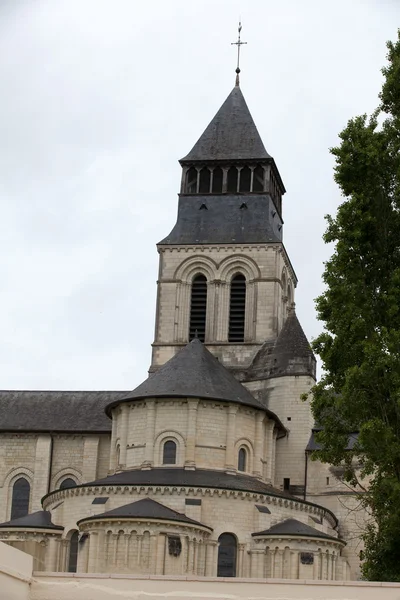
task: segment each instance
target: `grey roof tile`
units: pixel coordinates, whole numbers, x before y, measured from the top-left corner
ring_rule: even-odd
[[[271,378],[286,375],[308,375],[316,379],[316,360],[310,345],[302,328],[295,312],[293,308],[289,314],[274,345],[269,341],[265,342],[254,358],[252,363],[245,376],[245,380],[251,380],[257,378]]]
[[[147,485],[152,486],[201,487],[223,489],[229,489],[259,493],[265,493],[280,497],[293,498],[290,494],[277,489],[251,476],[229,474],[222,471],[216,471],[204,469],[188,470],[181,468],[154,468],[149,470],[135,470],[123,471],[95,481],[83,484],[79,487],[125,486]]]
[[[273,202],[268,194],[247,194],[211,195],[181,195],[179,199],[177,222],[169,235],[158,244],[160,245],[221,244],[261,243],[259,244],[282,242],[282,220],[276,210]],[[202,205],[206,206],[208,210],[199,210]],[[241,208],[244,202],[247,208]]]
[[[178,512],[150,498],[147,498],[128,504],[122,506],[104,513],[99,514],[81,519],[78,523],[90,520],[119,518],[121,519],[136,518],[144,518],[166,520],[187,523],[207,527],[207,526],[186,516],[185,514]]]
[[[245,159],[267,159],[271,158],[265,148],[246,103],[243,95],[239,86],[235,86],[219,110],[192,149],[181,161],[187,161]]]
[[[104,411],[106,405],[127,393],[122,391],[0,391],[0,431],[19,431],[80,432],[109,432],[111,428],[111,422]]]
[[[194,339],[182,349],[172,358],[151,375],[140,385],[124,397],[108,405],[106,410],[110,415],[110,410],[121,402],[146,398],[162,398],[169,397],[173,398],[190,397],[239,403],[245,405],[264,410],[284,430],[283,426],[276,415],[267,409],[258,401],[252,395],[242,384],[237,381],[230,371],[219,362],[198,339]]]
[[[61,526],[54,525],[51,520],[51,513],[47,511],[41,510],[16,519],[6,522],[0,524],[0,528],[5,528],[3,529],[12,528],[35,529],[49,529],[62,530],[65,528]]]
[[[342,541],[340,539],[332,536],[320,531],[315,528],[310,526],[295,519],[287,519],[273,526],[266,530],[252,534],[252,536],[269,536],[274,537],[282,535],[288,535],[298,537],[319,538],[333,540],[338,542]]]

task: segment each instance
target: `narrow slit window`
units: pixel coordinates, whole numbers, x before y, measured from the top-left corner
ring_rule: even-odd
[[[264,190],[264,169],[261,165],[257,165],[254,171],[253,186],[253,192],[263,192]]]
[[[216,167],[213,172],[212,191],[214,193],[222,193],[223,179],[223,173],[221,168],[220,167]]]
[[[199,192],[202,193],[208,194],[210,191],[210,183],[211,175],[210,170],[206,167],[205,167],[201,169],[200,173]]]
[[[236,167],[232,167],[228,170],[227,181],[227,189],[228,193],[237,193],[238,177],[238,171]]]
[[[76,572],[77,570],[78,549],[79,535],[78,531],[74,531],[70,539],[69,549],[68,566],[68,572]]]
[[[229,342],[244,342],[245,318],[246,288],[246,280],[243,274],[238,274],[231,280],[230,301],[229,324],[229,331],[228,338]]]
[[[251,176],[251,171],[249,167],[246,166],[241,169],[240,174],[240,178],[239,191],[242,192],[249,192],[250,190]]]
[[[284,491],[290,491],[290,478],[284,478],[283,483],[283,487]]]
[[[239,451],[238,458],[238,470],[244,472],[246,471],[247,454],[245,449],[243,448],[242,447]]]
[[[176,464],[176,461],[177,447],[175,442],[171,440],[164,442],[163,451],[163,464],[166,465]]]
[[[186,178],[186,192],[189,193],[196,193],[197,189],[197,180],[198,174],[197,170],[193,167],[192,167],[187,171]]]
[[[25,478],[21,477],[15,481],[13,486],[12,497],[11,516],[11,520],[19,518],[24,516],[28,514],[29,510],[30,490],[30,484]]]
[[[207,280],[204,275],[200,274],[193,279],[191,293],[190,321],[189,330],[189,341],[193,340],[197,336],[203,343],[205,340],[206,320],[207,298]]]

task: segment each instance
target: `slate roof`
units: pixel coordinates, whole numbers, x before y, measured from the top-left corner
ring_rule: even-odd
[[[331,536],[295,519],[287,519],[273,526],[266,530],[252,534],[253,537],[260,536],[267,536],[276,537],[282,535],[311,538],[319,538],[333,540],[337,542],[343,541],[338,538]]]
[[[35,529],[49,529],[62,530],[65,528],[62,526],[58,526],[53,524],[51,520],[51,513],[47,511],[41,510],[16,519],[6,522],[0,524],[0,528],[5,528],[3,529],[12,528]]]
[[[322,449],[322,445],[316,441],[316,433],[321,430],[313,428],[309,441],[306,448],[307,451],[313,451]],[[354,432],[349,435],[348,442],[347,447],[346,445],[346,450],[350,450],[353,449],[356,442],[359,434],[356,432]]]
[[[195,338],[155,372],[144,382],[124,397],[108,405],[106,410],[109,415],[111,409],[122,402],[145,398],[188,397],[210,399],[229,402],[234,402],[263,410],[284,429],[277,416],[266,408],[258,401],[253,396],[244,386],[237,381],[230,371],[223,366],[208,350],[199,339]]]
[[[239,86],[235,86],[219,110],[192,149],[180,162],[188,162],[205,160],[254,159],[262,160],[271,158],[265,148]]]
[[[269,194],[243,194],[213,195],[180,195],[179,200],[177,222],[169,235],[159,242],[159,245],[222,244],[260,243],[261,244],[282,242],[282,221]]]
[[[78,521],[78,525],[82,522],[90,520],[120,518],[118,519],[139,518],[145,518],[181,522],[206,527],[211,530],[213,529],[206,526],[199,522],[189,518],[184,514],[171,509],[160,503],[148,498],[146,498],[103,513],[85,518]]]
[[[109,432],[111,428],[111,422],[104,412],[105,406],[128,392],[118,391],[0,391],[0,431],[38,431],[61,432]]]
[[[276,341],[272,348],[271,341],[265,342],[254,358],[252,364],[246,374],[245,379],[262,378],[269,378],[287,375],[307,375],[316,378],[316,360],[306,336],[301,326],[294,309],[292,309],[288,316]]]
[[[83,484],[77,487],[91,487],[136,485],[187,487],[199,487],[236,490],[271,494],[280,497],[293,498],[290,494],[277,489],[253,477],[238,474],[236,475],[226,473],[222,471],[217,471],[204,469],[188,470],[181,468],[154,468],[147,470],[135,470],[123,471],[95,481]]]

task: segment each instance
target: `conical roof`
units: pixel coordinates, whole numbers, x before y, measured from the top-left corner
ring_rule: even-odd
[[[217,113],[189,153],[180,161],[225,160],[247,160],[251,159],[262,160],[271,158],[265,148],[239,86],[235,86]]]
[[[269,378],[286,375],[309,375],[315,379],[316,375],[316,360],[309,343],[295,312],[294,308],[292,308],[275,343],[270,340],[264,343],[256,355],[250,367],[247,372],[246,380],[250,380],[262,378]]]
[[[252,534],[253,537],[260,536],[269,536],[274,537],[282,535],[288,536],[310,538],[321,538],[343,543],[340,539],[320,531],[315,528],[308,525],[295,519],[287,519],[273,526],[266,530]]]
[[[199,339],[195,338],[166,363],[130,393],[106,407],[106,411],[109,415],[112,408],[121,402],[144,398],[179,397],[190,397],[233,402],[250,406],[266,411],[276,421],[280,423],[275,414],[269,411],[260,403],[254,397],[242,384],[238,382],[229,370],[222,365],[207,349]]]
[[[84,521],[102,519],[111,519],[115,518],[120,519],[148,519],[173,521],[197,525],[203,527],[208,527],[201,523],[190,518],[185,515],[174,510],[150,498],[146,498],[141,500],[130,503],[106,512],[81,519],[78,524]]]
[[[10,528],[33,529],[51,529],[62,530],[65,528],[61,526],[54,525],[51,520],[51,512],[42,510],[5,522],[0,524],[0,528],[5,529]]]
[[[315,372],[316,360],[310,345],[298,319],[294,308],[292,308],[284,324],[276,342],[272,355],[274,364],[275,374],[309,374],[315,377]]]

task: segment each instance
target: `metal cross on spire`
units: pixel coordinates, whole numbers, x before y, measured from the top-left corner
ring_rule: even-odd
[[[240,21],[239,20],[238,33],[238,38],[237,42],[231,43],[231,45],[236,45],[237,47],[237,60],[236,77],[236,81],[235,85],[239,87],[240,59],[240,51],[241,45],[244,45],[248,43],[246,42],[242,42],[241,39],[241,34],[242,26]]]

